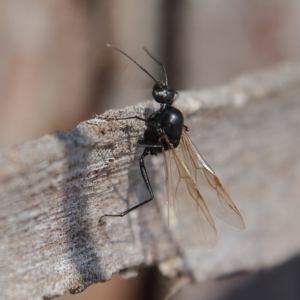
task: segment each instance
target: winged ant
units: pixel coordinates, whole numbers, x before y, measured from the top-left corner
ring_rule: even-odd
[[[152,90],[152,95],[155,101],[160,104],[160,108],[146,119],[136,116],[120,119],[136,119],[145,122],[146,128],[143,139],[139,141],[139,146],[145,146],[144,150],[139,160],[141,175],[150,194],[150,198],[122,212],[114,214],[105,214],[100,219],[101,224],[104,217],[122,217],[154,199],[154,194],[146,169],[144,162],[144,158],[149,155],[163,154],[165,160],[166,182],[169,203],[173,201],[173,207],[176,215],[179,220],[181,225],[191,231],[190,224],[196,224],[193,228],[198,240],[207,247],[211,247],[215,245],[217,238],[216,228],[211,213],[228,223],[241,229],[245,228],[243,218],[215,173],[201,155],[187,133],[189,129],[184,123],[184,117],[180,110],[172,106],[178,91],[169,88],[165,66],[155,58],[144,48],[145,52],[157,63],[162,67],[164,74],[164,80],[162,81],[156,79],[143,67],[131,57],[121,50],[111,45],[107,44],[107,46],[112,48],[119,52],[128,58],[152,79],[155,83]],[[201,194],[204,189],[209,196]]]

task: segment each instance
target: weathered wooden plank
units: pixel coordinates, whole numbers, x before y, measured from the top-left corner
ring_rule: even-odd
[[[157,106],[151,102],[117,111],[109,111],[102,115],[80,124],[73,130],[48,135],[2,152],[0,156],[0,283],[3,299],[39,299],[63,294],[66,290],[79,291],[95,282],[108,280],[112,274],[121,270],[133,270],[140,265],[159,265],[163,273],[171,276],[179,272],[190,272],[199,281],[243,270],[254,270],[273,265],[298,253],[300,248],[298,212],[300,207],[298,199],[300,171],[299,148],[300,112],[299,103],[300,65],[285,63],[267,70],[243,76],[225,86],[204,91],[182,92],[176,104],[186,115],[186,123],[191,129],[190,134],[206,159],[212,165],[231,195],[244,217],[247,228],[243,232],[218,222],[219,244],[214,250],[196,249],[182,242],[184,234],[170,226],[165,218],[165,197],[163,163],[162,156],[147,160],[147,167],[155,190],[156,200],[122,218],[108,219],[105,227],[98,226],[100,215],[113,210],[119,210],[148,196],[140,175],[137,158],[141,150],[135,146],[144,129],[143,122],[107,120],[127,116],[149,114]]]

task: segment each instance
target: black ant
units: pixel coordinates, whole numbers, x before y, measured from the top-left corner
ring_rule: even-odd
[[[107,46],[112,48],[126,56],[150,77],[155,83],[152,90],[152,95],[155,101],[160,104],[160,108],[146,119],[136,116],[121,119],[137,119],[145,122],[146,128],[143,139],[139,141],[139,146],[146,146],[139,160],[141,173],[146,186],[150,194],[150,198],[120,213],[103,215],[100,219],[100,224],[103,217],[122,217],[137,208],[149,202],[154,199],[154,194],[147,173],[144,162],[144,158],[148,155],[152,155],[163,154],[165,159],[166,179],[166,183],[169,201],[173,202],[173,206],[176,216],[180,219],[180,223],[190,231],[191,220],[194,219],[195,223],[194,229],[197,234],[197,239],[208,247],[213,246],[216,242],[217,235],[215,225],[210,213],[210,209],[213,214],[234,226],[243,229],[245,225],[241,215],[229,195],[212,169],[198,151],[188,135],[189,128],[184,123],[184,118],[182,113],[172,105],[178,92],[169,88],[166,70],[164,65],[155,58],[144,48],[147,54],[157,63],[162,67],[164,74],[164,80],[160,81],[156,79],[143,67],[126,53],[119,49],[109,44]],[[200,191],[204,188],[210,192],[210,196],[204,198]]]

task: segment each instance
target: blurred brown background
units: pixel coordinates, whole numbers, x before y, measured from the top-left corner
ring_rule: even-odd
[[[104,45],[110,43],[120,48],[137,60],[158,78],[162,78],[161,69],[143,52],[142,47],[146,46],[158,59],[166,64],[170,85],[177,90],[188,89],[197,89],[227,82],[239,74],[263,67],[282,60],[297,60],[300,56],[300,2],[296,0],[242,0],[224,1],[220,0],[182,1],[176,0],[154,1],[140,1],[54,0],[34,1],[0,0],[0,149],[10,147],[19,143],[45,134],[72,128],[82,121],[91,117],[93,112],[100,113],[109,108],[125,107],[151,98],[151,89],[153,82],[126,58]],[[152,290],[157,282],[157,273],[152,270],[134,280],[124,281],[116,277],[109,283],[94,285],[79,296],[64,296],[72,299],[136,299],[146,299],[147,284]],[[218,299],[218,289],[211,283],[201,288],[214,293],[202,295],[203,299]]]

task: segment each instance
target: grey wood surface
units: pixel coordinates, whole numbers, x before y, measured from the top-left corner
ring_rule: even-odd
[[[95,282],[108,280],[113,273],[121,271],[126,277],[134,274],[139,265],[157,265],[165,275],[174,276],[179,273],[188,273],[197,281],[213,278],[240,271],[254,271],[261,268],[270,267],[299,253],[300,247],[299,195],[300,163],[299,156],[300,132],[300,63],[282,63],[266,70],[242,76],[227,85],[206,90],[181,92],[175,104],[184,112],[191,136],[200,151],[216,172],[243,215],[247,229],[239,230],[216,220],[219,236],[219,244],[212,250],[192,247],[186,240],[187,233],[169,225],[165,216],[166,198],[163,160],[161,156],[147,159],[148,173],[154,188],[156,197],[154,201],[122,218],[107,219],[106,226],[98,226],[99,217],[107,212],[120,211],[148,196],[139,172],[138,159],[142,149],[136,147],[137,140],[142,136],[145,127],[142,122],[134,120],[118,121],[112,119],[135,115],[146,116],[158,107],[151,101],[121,110],[110,111],[78,125],[75,129],[41,137],[0,153],[0,278],[1,296],[5,299],[38,299],[60,295],[67,291],[78,292]]]

